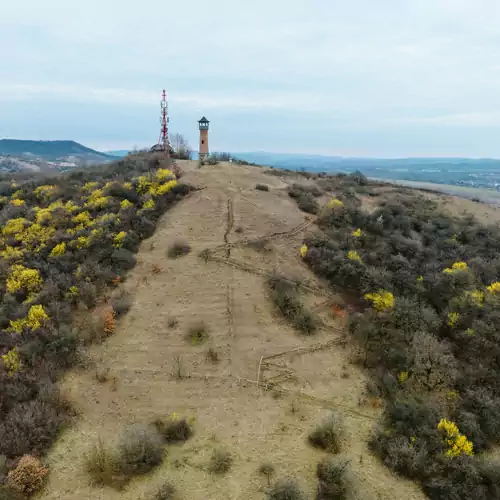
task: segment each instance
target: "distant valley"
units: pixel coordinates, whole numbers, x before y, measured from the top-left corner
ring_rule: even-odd
[[[413,158],[391,159],[359,158],[349,158],[328,156],[293,154],[284,154],[261,152],[249,152],[247,153],[234,153],[235,157],[259,164],[280,168],[294,170],[303,170],[313,172],[343,172],[348,173],[358,170],[368,177],[381,180],[423,182],[493,190],[500,191],[500,160],[494,159],[442,158]]]

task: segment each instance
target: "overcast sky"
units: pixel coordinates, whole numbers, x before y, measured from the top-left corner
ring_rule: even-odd
[[[197,147],[198,121],[204,114],[210,121],[211,150],[297,152],[354,156],[500,156],[500,0],[176,0],[111,1],[107,0],[15,0],[0,6],[0,137],[35,139],[72,139],[100,150],[150,146],[159,139],[159,99],[163,87],[168,91],[172,131],[181,133]]]

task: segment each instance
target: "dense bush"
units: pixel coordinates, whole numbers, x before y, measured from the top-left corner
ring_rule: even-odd
[[[76,362],[81,342],[101,339],[113,332],[118,317],[126,312],[131,304],[130,296],[120,293],[114,294],[103,318],[75,323],[73,312],[78,306],[95,307],[105,291],[120,284],[136,261],[135,256],[141,240],[152,235],[160,216],[190,191],[188,187],[179,184],[163,155],[140,154],[128,156],[109,165],[76,170],[51,177],[38,176],[3,176],[0,189],[0,453],[12,460],[23,455],[43,455],[72,414],[53,388],[62,371]]]
[[[346,478],[346,471],[348,464],[347,462],[336,459],[326,459],[318,465],[317,469],[318,485],[316,500],[344,500],[347,498],[348,486]]]
[[[309,335],[315,333],[317,329],[317,319],[311,312],[306,309],[300,299],[297,287],[282,277],[274,277],[269,282],[270,294],[272,302],[284,317],[300,332]]]
[[[175,415],[165,420],[159,419],[155,421],[155,425],[158,431],[167,443],[178,443],[187,441],[193,434],[193,429],[191,423],[185,418],[180,418]]]
[[[136,424],[125,429],[121,437],[118,447],[116,459],[117,468],[123,475],[132,476],[145,473],[161,463],[163,459],[164,453],[162,440],[160,435],[154,426],[147,426]]]
[[[339,417],[335,414],[331,414],[310,433],[308,438],[311,445],[333,453],[338,453],[340,450],[340,445],[341,425]]]
[[[167,481],[162,484],[156,491],[153,497],[153,500],[170,500],[174,498],[175,492],[175,488]]]
[[[499,490],[491,471],[493,466],[485,467],[478,453],[500,443],[500,333],[500,262],[498,256],[500,245],[500,227],[483,226],[471,217],[454,217],[441,211],[436,204],[408,189],[399,188],[386,198],[379,197],[379,206],[371,213],[364,212],[356,195],[360,188],[371,190],[371,184],[357,174],[348,176],[324,178],[317,182],[325,189],[334,187],[336,194],[317,222],[323,233],[305,242],[304,260],[318,276],[328,281],[336,291],[345,293],[354,310],[350,318],[350,332],[364,350],[364,365],[371,373],[378,395],[387,399],[384,422],[372,440],[372,447],[389,467],[401,474],[420,481],[429,497],[437,499],[480,498],[500,498]]]
[[[255,187],[256,190],[265,191],[269,191],[269,186],[265,184],[257,184]]]
[[[306,495],[300,488],[295,481],[286,479],[278,482],[276,484],[271,490],[268,495],[268,500],[306,500]]]
[[[218,448],[214,449],[210,462],[210,471],[217,474],[223,474],[229,471],[232,465],[233,461],[232,455],[228,451],[223,449]]]
[[[186,242],[181,240],[174,242],[169,248],[167,252],[168,257],[174,259],[186,255],[190,253],[191,249],[190,245]]]

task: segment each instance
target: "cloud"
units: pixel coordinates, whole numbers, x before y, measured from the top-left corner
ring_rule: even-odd
[[[500,30],[498,26],[500,3],[496,0],[377,0],[329,0],[255,0],[246,3],[227,0],[164,2],[158,0],[122,1],[119,8],[110,0],[88,0],[78,3],[56,0],[21,0],[3,5],[0,20],[0,135],[33,133],[33,123],[45,124],[38,134],[73,135],[101,143],[119,138],[109,136],[113,121],[135,116],[127,133],[141,137],[146,122],[156,114],[161,89],[166,87],[177,123],[191,123],[193,115],[209,113],[219,120],[218,141],[230,150],[232,140],[244,149],[243,139],[256,148],[269,137],[277,144],[287,144],[293,126],[299,131],[304,148],[328,150],[333,142],[341,150],[363,150],[364,145],[374,151],[376,141],[389,147],[386,136],[411,149],[413,144],[436,151],[436,141],[442,141],[448,153],[452,149],[446,128],[460,129],[478,140],[482,149],[500,155],[500,145],[487,134],[478,133],[497,125],[500,108]],[[78,124],[68,123],[64,111],[76,104],[83,104],[96,115],[80,112]],[[243,136],[232,134],[235,128],[246,128]],[[456,151],[463,147],[463,137],[457,138]],[[30,103],[32,110],[29,117],[23,112]]]

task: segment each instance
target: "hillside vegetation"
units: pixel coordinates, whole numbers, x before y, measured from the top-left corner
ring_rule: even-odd
[[[14,181],[5,176],[0,179],[0,365],[0,482],[17,491],[31,493],[41,487],[46,471],[39,462],[62,428],[69,422],[72,412],[66,401],[60,395],[55,384],[60,374],[77,361],[83,344],[103,339],[114,331],[118,317],[130,308],[130,297],[113,294],[108,302],[100,300],[113,288],[119,285],[127,271],[134,267],[140,241],[152,235],[158,218],[189,191],[189,187],[179,183],[162,157],[139,155],[128,157],[108,166],[72,172],[68,174],[36,181]]]
[[[361,196],[371,195],[376,198],[379,194],[363,177],[346,176],[321,179],[318,183],[335,194],[318,219],[321,235],[308,239],[304,259],[318,276],[328,281],[333,289],[341,292],[352,309],[350,328],[353,339],[360,347],[360,362],[374,377],[369,389],[372,396],[386,401],[384,420],[372,439],[371,446],[387,466],[404,476],[420,481],[426,494],[433,499],[500,498],[500,464],[487,458],[486,452],[498,445],[500,438],[500,336],[500,230],[497,225],[483,226],[471,216],[458,218],[444,213],[438,205],[407,189],[381,199],[370,213],[363,209]]]
[[[360,173],[330,176],[288,172],[244,165],[182,163],[183,177],[159,154],[137,154],[109,164],[50,177],[0,176],[0,499],[15,499],[37,494],[40,499],[131,499],[336,500],[391,498],[422,499],[500,499],[500,465],[495,458],[500,438],[499,330],[500,324],[500,228],[481,224],[473,217],[446,213],[436,195],[370,182]]]

